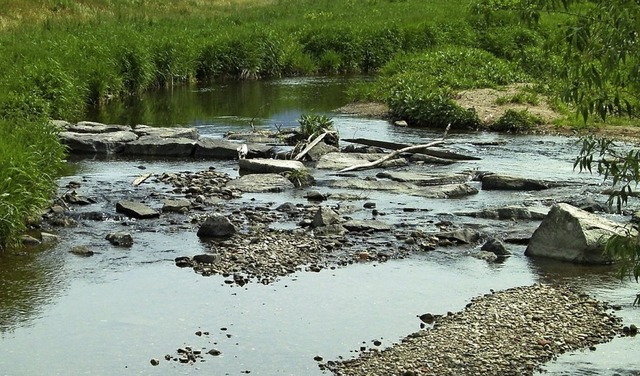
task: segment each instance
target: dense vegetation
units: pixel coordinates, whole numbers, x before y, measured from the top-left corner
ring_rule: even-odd
[[[402,117],[414,125],[476,127],[479,121],[473,110],[461,108],[452,100],[459,90],[481,87],[493,87],[516,82],[538,82],[538,91],[548,94],[567,92],[577,103],[585,91],[578,90],[563,58],[577,52],[567,48],[566,37],[558,26],[576,24],[576,17],[563,13],[541,13],[537,2],[510,0],[236,0],[203,0],[187,2],[179,0],[6,0],[0,10],[0,128],[1,179],[4,185],[0,202],[0,244],[13,241],[22,229],[19,219],[33,215],[51,192],[55,173],[61,159],[60,147],[55,141],[55,131],[47,127],[48,118],[81,119],[88,104],[99,104],[117,97],[134,97],[152,88],[222,79],[249,79],[301,75],[365,73],[379,75],[374,83],[354,91],[356,98],[387,102],[395,116]],[[517,127],[528,127],[536,122],[522,114],[510,113],[511,118],[521,121]],[[603,104],[625,103],[637,97],[623,93]],[[509,8],[523,3],[529,5],[516,13]],[[598,71],[598,64],[592,64],[589,72]],[[509,130],[510,123],[499,125]]]

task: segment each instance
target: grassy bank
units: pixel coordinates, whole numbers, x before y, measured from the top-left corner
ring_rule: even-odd
[[[467,88],[493,86],[519,81],[535,81],[555,74],[559,53],[553,27],[557,19],[548,15],[537,25],[523,24],[514,14],[474,12],[469,0],[205,0],[187,2],[178,0],[34,0],[30,1],[6,0],[0,10],[0,112],[0,140],[3,167],[21,174],[4,176],[0,216],[5,224],[0,229],[0,240],[11,241],[21,231],[20,220],[34,214],[54,185],[53,174],[62,157],[53,132],[43,125],[46,118],[81,119],[88,104],[99,104],[117,97],[135,96],[152,88],[222,79],[255,79],[283,76],[358,73],[379,74],[380,79],[373,85],[357,91],[357,98],[388,102],[396,116],[404,118],[416,125],[443,125],[450,122],[462,127],[474,126],[478,121],[473,112],[458,107],[450,101],[456,91]],[[34,189],[24,189],[26,183],[35,181]]]

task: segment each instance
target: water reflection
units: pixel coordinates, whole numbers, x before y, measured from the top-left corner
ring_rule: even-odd
[[[68,281],[64,271],[63,259],[57,254],[46,249],[38,249],[14,253],[0,254],[0,333],[10,332],[16,328],[31,324],[33,320],[39,316],[45,305],[50,304],[66,288]]]
[[[114,100],[101,107],[92,108],[88,114],[88,119],[105,123],[130,125],[143,124],[162,126],[174,126],[178,125],[201,126],[206,125],[247,126],[252,122],[257,126],[265,126],[282,125],[286,127],[297,126],[296,121],[303,112],[326,113],[346,104],[346,87],[361,78],[317,78],[298,78],[270,81],[228,81],[205,87],[191,86],[181,86],[166,90],[147,92],[140,98],[134,98],[124,101]]]

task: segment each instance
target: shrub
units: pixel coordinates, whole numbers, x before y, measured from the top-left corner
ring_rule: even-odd
[[[544,123],[543,119],[536,115],[532,114],[526,110],[517,111],[515,110],[509,109],[494,123],[490,127],[491,130],[503,132],[521,132],[528,131]]]

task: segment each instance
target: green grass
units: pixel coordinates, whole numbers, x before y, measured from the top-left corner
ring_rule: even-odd
[[[553,83],[561,64],[562,38],[556,26],[564,21],[563,15],[546,15],[535,25],[523,23],[513,14],[500,11],[492,13],[472,12],[469,0],[80,0],[4,0],[0,12],[0,114],[3,132],[32,133],[36,141],[22,137],[0,139],[2,150],[16,149],[22,156],[8,160],[10,152],[2,152],[3,162],[19,177],[4,181],[6,192],[20,192],[23,182],[39,177],[30,169],[43,165],[58,166],[61,158],[59,153],[28,155],[39,142],[56,151],[55,134],[42,125],[42,119],[57,118],[73,121],[83,119],[88,104],[100,104],[115,98],[138,98],[140,94],[161,87],[224,79],[259,79],[282,76],[362,73],[380,75],[378,82],[355,91],[360,98],[388,102],[395,115],[417,125],[476,127],[478,120],[473,111],[460,108],[451,100],[457,91],[467,88],[492,87],[514,82],[544,80]],[[0,229],[0,237],[6,241],[21,227],[14,221],[35,214],[35,210],[21,202],[23,196],[10,194],[0,198],[9,225]],[[43,203],[42,198],[52,192],[54,178],[45,178],[33,193],[35,208]],[[43,168],[50,174],[57,168]]]

